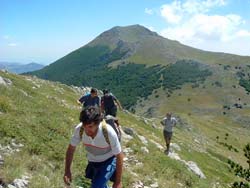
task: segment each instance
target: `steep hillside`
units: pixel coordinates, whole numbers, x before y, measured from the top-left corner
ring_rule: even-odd
[[[123,134],[123,148],[126,155],[123,181],[124,187],[132,188],[141,187],[201,187],[205,188],[218,187],[228,187],[233,181],[237,179],[229,169],[227,162],[228,157],[246,167],[245,159],[241,148],[249,141],[249,130],[231,121],[227,116],[217,116],[213,109],[213,103],[211,103],[211,114],[206,116],[193,115],[191,105],[170,105],[184,110],[174,114],[178,118],[178,122],[173,139],[172,151],[170,156],[166,156],[163,152],[164,146],[161,129],[159,122],[162,117],[148,119],[134,115],[126,111],[119,112],[118,116],[124,130],[132,135]],[[0,71],[1,80],[0,90],[0,184],[14,184],[12,180],[28,176],[28,188],[63,187],[62,176],[63,176],[65,151],[74,127],[78,122],[80,108],[75,102],[82,92],[81,88],[71,87],[60,83],[41,80],[34,77],[15,75]],[[84,177],[84,169],[87,161],[82,147],[78,147],[73,166],[73,175],[74,179],[72,187],[88,187],[89,183]],[[206,178],[200,178],[192,171],[188,171],[188,165],[196,163]],[[231,150],[224,146],[222,142],[237,148],[238,152]],[[207,103],[213,99],[207,98]],[[186,113],[191,110],[191,114]]]

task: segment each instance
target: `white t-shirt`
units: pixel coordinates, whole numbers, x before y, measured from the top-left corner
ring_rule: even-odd
[[[73,135],[70,143],[72,146],[76,146],[82,141],[84,146],[87,152],[87,157],[89,161],[94,162],[102,162],[106,160],[115,155],[119,154],[121,151],[121,146],[119,141],[117,135],[112,127],[108,124],[107,125],[107,130],[110,143],[110,145],[107,143],[103,134],[102,127],[102,123],[99,124],[97,135],[96,135],[93,140],[90,136],[87,136],[85,132],[84,133],[83,131],[82,140],[80,138],[80,134],[79,134],[82,123],[79,123],[75,128],[74,135]]]
[[[165,117],[162,121],[164,128],[164,130],[168,132],[172,132],[173,131],[173,127],[175,126],[177,122],[176,118],[172,117],[170,118],[172,119],[167,119],[167,117]]]

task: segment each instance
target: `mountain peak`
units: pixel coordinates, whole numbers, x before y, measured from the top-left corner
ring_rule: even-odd
[[[107,31],[102,34],[103,35],[107,34],[108,33],[112,33],[119,34],[119,36],[123,37],[129,35],[134,35],[135,37],[148,36],[157,36],[159,35],[155,32],[150,31],[149,29],[141,25],[137,24],[133,25],[127,26],[118,26],[114,27]]]
[[[139,34],[154,35],[158,35],[154,32],[153,32],[147,28],[141,25],[137,24],[133,25],[125,26],[118,26],[114,27],[107,31],[109,31],[116,30],[120,32],[129,32],[133,31],[131,32],[136,31],[141,33]]]
[[[159,37],[159,35],[155,32],[150,31],[149,29],[145,27],[138,24],[134,25],[126,26],[116,26],[100,34],[96,39],[88,44],[92,46],[98,44],[104,44],[104,45],[108,44],[110,45],[111,43],[111,46],[116,44],[120,41],[132,43],[137,42],[149,37]]]

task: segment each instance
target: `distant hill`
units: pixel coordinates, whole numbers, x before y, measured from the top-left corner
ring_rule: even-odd
[[[201,91],[207,88],[207,94],[217,98],[216,101],[223,101],[223,96],[219,97],[209,85],[216,83],[223,89],[227,85],[226,91],[230,93],[233,91],[232,85],[244,87],[250,91],[249,75],[243,72],[249,71],[250,60],[250,56],[240,56],[231,54],[210,52],[197,49],[187,46],[175,41],[164,38],[156,33],[140,25],[133,25],[124,27],[115,27],[102,33],[92,41],[86,45],[72,52],[40,70],[28,73],[47,80],[58,81],[69,85],[86,86],[90,85],[102,89],[107,88],[111,89],[113,94],[117,95],[125,107],[133,111],[138,111],[138,109],[145,113],[149,110],[158,111],[166,106],[158,107],[162,104],[167,101],[174,91],[182,90],[187,84],[192,85],[192,88]],[[231,79],[231,84],[229,81],[221,78],[227,78]],[[228,83],[220,85],[224,80]],[[149,98],[153,103],[147,103]],[[231,99],[230,104],[234,102]],[[243,91],[237,90],[241,93]]]
[[[9,71],[10,72],[14,73],[19,74],[32,71],[38,70],[43,68],[44,66],[44,65],[36,63],[32,63],[24,64],[18,63],[4,62],[0,62],[0,69],[5,69]]]

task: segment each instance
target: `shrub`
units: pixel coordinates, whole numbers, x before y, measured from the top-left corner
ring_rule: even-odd
[[[248,164],[248,168],[244,168],[240,165],[236,163],[231,160],[228,160],[228,165],[229,163],[230,167],[233,171],[235,175],[242,178],[242,181],[237,181],[233,183],[232,188],[250,188],[250,143],[249,143],[244,147],[243,152],[244,150],[244,156],[246,157],[247,161],[246,161]]]

